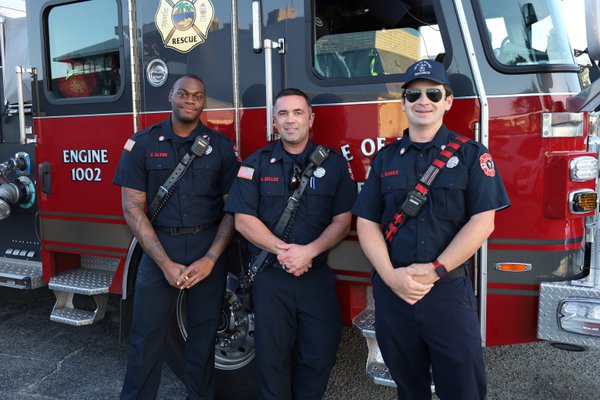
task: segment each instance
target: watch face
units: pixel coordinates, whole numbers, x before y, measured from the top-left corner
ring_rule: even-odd
[[[448,272],[446,269],[443,265],[441,265],[436,268],[435,267],[435,271],[440,278],[444,278],[447,274]]]

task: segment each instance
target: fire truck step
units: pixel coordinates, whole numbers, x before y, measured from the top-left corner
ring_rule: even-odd
[[[385,364],[378,345],[375,334],[375,310],[371,308],[367,308],[359,314],[353,319],[353,326],[365,336],[367,342],[368,352],[368,356],[366,366],[366,374],[374,383],[391,387],[397,387],[391,376],[388,368]]]
[[[108,300],[108,293],[114,272],[110,271],[92,268],[79,268],[62,273],[52,278],[47,286],[52,289],[57,299],[49,319],[56,322],[77,326],[87,325],[92,324],[100,320],[104,317],[106,311]],[[73,303],[74,294],[82,295],[93,296],[96,308],[93,310],[87,310],[76,308]]]
[[[375,319],[375,310],[371,309],[365,309],[353,319],[353,324],[355,328],[363,334],[366,338],[370,338],[375,339],[375,325],[374,327]]]
[[[9,287],[19,289],[35,289],[44,286],[42,275],[42,266],[41,262],[25,260],[21,260],[6,258],[0,258],[0,286]]]

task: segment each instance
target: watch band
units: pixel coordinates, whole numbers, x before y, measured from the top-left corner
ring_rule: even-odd
[[[432,261],[433,266],[436,273],[439,277],[441,279],[448,275],[448,271],[445,266],[436,259],[437,260]]]

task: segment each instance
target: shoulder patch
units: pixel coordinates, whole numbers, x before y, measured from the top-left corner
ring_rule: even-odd
[[[253,178],[254,168],[246,166],[241,166],[238,171],[237,177],[240,178],[250,180],[254,179]]]
[[[124,146],[124,149],[130,152],[131,152],[133,148],[136,143],[133,139],[128,139]]]
[[[485,153],[480,156],[480,164],[481,168],[485,174],[486,175],[490,177],[494,177],[495,175],[495,170],[494,163],[490,154],[489,153]]]

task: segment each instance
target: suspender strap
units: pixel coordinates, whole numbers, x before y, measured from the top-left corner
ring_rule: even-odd
[[[310,162],[303,172],[299,185],[289,198],[282,214],[273,229],[273,234],[278,237],[282,238],[293,216],[299,207],[301,197],[307,186],[312,176],[314,171],[329,155],[329,150],[322,146],[317,146],[309,158]],[[263,269],[268,263],[265,262],[271,253],[263,249],[250,267],[250,280],[252,281],[255,275]]]
[[[184,155],[177,166],[169,176],[165,182],[159,188],[148,208],[147,214],[151,223],[154,221],[175,190],[177,183],[186,171],[196,157],[201,157],[204,153],[210,141],[199,135],[194,142],[189,152]]]
[[[455,136],[437,156],[420,179],[415,187],[407,196],[400,210],[384,228],[384,237],[389,246],[392,242],[399,228],[406,222],[408,218],[416,216],[427,201],[430,189],[434,182],[449,160],[469,139],[462,136]]]

